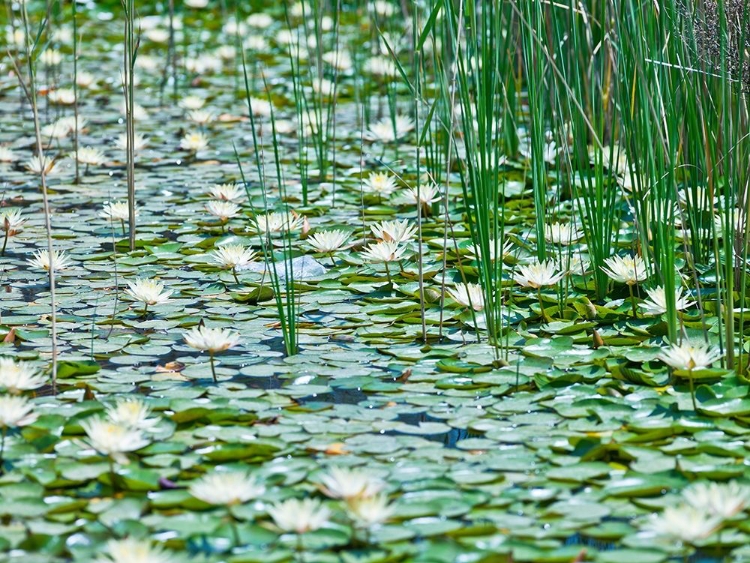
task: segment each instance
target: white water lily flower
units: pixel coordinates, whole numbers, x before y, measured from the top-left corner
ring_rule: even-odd
[[[198,125],[204,126],[214,121],[215,119],[215,113],[210,110],[204,110],[191,110],[188,114],[188,119],[194,123]]]
[[[615,281],[629,285],[634,285],[647,279],[646,265],[643,259],[639,256],[632,257],[628,256],[624,257],[616,256],[604,260],[608,267],[602,267],[602,269],[609,277]]]
[[[217,184],[208,189],[208,194],[213,198],[219,200],[235,202],[245,196],[245,190],[236,184]]]
[[[547,260],[543,262],[536,261],[527,265],[522,265],[518,267],[518,272],[514,275],[514,279],[520,286],[538,289],[542,287],[554,285],[564,277],[565,272],[558,272],[556,263],[552,260]]]
[[[14,395],[41,387],[46,383],[48,378],[37,370],[32,364],[20,361],[16,362],[13,358],[0,357],[0,387],[10,394]]]
[[[270,117],[273,112],[273,107],[271,103],[267,100],[259,98],[250,98],[249,105],[250,103],[250,110],[253,116],[258,117]]]
[[[333,466],[324,474],[320,478],[323,488],[323,492],[328,496],[335,499],[349,500],[360,497],[371,497],[382,491],[386,484],[380,479],[362,470]]]
[[[43,170],[46,176],[50,176],[57,172],[56,164],[53,158],[46,156],[40,159],[38,155],[34,155],[25,161],[24,165],[27,170],[34,174],[41,175]]]
[[[285,231],[292,231],[300,226],[305,218],[293,212],[270,212],[266,214],[259,215],[254,218],[254,223],[257,231],[264,233],[275,233]]]
[[[649,531],[659,536],[691,544],[708,537],[721,526],[721,518],[710,515],[689,505],[673,506],[665,508],[662,514],[653,516],[644,528]]]
[[[489,259],[494,262],[499,255],[502,259],[510,255],[514,244],[510,241],[505,241],[502,245],[495,239],[489,239]],[[469,256],[472,260],[481,261],[482,251],[479,245],[474,245],[471,249]]]
[[[198,326],[183,335],[185,342],[191,347],[200,350],[215,353],[229,349],[239,344],[241,335],[228,329],[216,328],[211,328],[204,326]]]
[[[370,141],[389,142],[393,142],[401,138],[414,129],[414,123],[412,119],[406,116],[396,115],[393,119],[386,117],[370,125],[368,131],[364,134],[364,138]]]
[[[342,72],[346,72],[352,68],[352,59],[348,52],[341,50],[330,51],[323,54],[322,59],[325,63]]]
[[[148,445],[150,441],[144,436],[140,430],[125,426],[100,417],[86,419],[81,425],[88,437],[90,446],[101,454],[108,456],[118,463],[125,464],[129,462],[124,454],[138,450]]]
[[[375,496],[355,498],[348,502],[346,507],[347,513],[357,525],[363,528],[371,528],[385,523],[395,512],[395,508],[389,504],[387,495],[380,494]]]
[[[46,49],[39,57],[40,61],[45,65],[50,66],[55,66],[59,65],[62,61],[62,55],[60,51],[53,49]]]
[[[217,200],[209,201],[205,206],[206,210],[212,215],[218,218],[221,222],[225,222],[238,215],[240,211],[240,207],[236,204],[229,201]]]
[[[180,141],[180,148],[187,151],[196,152],[203,150],[208,147],[208,139],[202,132],[194,131],[186,134]]]
[[[174,563],[175,559],[172,553],[163,549],[159,546],[152,546],[149,541],[132,538],[127,538],[122,540],[109,540],[107,543],[107,555],[99,559],[95,560],[95,563]]]
[[[584,233],[573,225],[569,224],[553,223],[553,224],[545,226],[545,239],[549,242],[562,245],[569,245],[579,240],[583,237]]]
[[[365,192],[371,192],[381,196],[388,196],[396,190],[397,186],[396,179],[391,175],[387,173],[371,173],[369,177],[362,182],[362,187]]]
[[[65,251],[52,250],[52,259],[50,259],[50,253],[46,250],[38,250],[34,252],[34,257],[28,260],[27,263],[32,266],[47,271],[51,268],[55,271],[60,271],[68,268],[72,266],[72,263],[70,259],[65,253]]]
[[[371,226],[370,229],[375,237],[383,241],[391,241],[399,243],[404,243],[410,241],[417,232],[416,226],[410,225],[408,220],[405,219],[401,221],[396,220],[392,221],[382,221]]]
[[[389,56],[376,56],[368,59],[365,63],[364,67],[366,71],[375,76],[388,78],[395,77],[398,72],[396,65]]]
[[[78,87],[89,89],[94,89],[98,87],[97,80],[95,75],[89,72],[78,69],[76,77],[76,83]]]
[[[140,151],[148,146],[149,142],[147,138],[141,134],[135,132],[133,142],[134,153]],[[115,146],[119,149],[123,150],[127,150],[127,134],[123,133],[118,136],[115,141]]]
[[[72,105],[75,103],[76,99],[74,90],[69,88],[59,88],[49,92],[47,96],[49,102],[53,104],[68,105]]]
[[[19,233],[23,230],[23,226],[26,221],[27,220],[22,218],[20,209],[14,208],[7,208],[3,209],[0,209],[0,232],[8,233],[8,236],[13,236]]]
[[[306,242],[318,253],[330,254],[340,249],[345,245],[349,238],[349,234],[347,232],[339,230],[332,230],[328,231],[320,231],[309,237]]]
[[[127,281],[129,287],[125,291],[133,300],[144,303],[146,305],[158,305],[168,302],[173,290],[165,290],[164,285],[156,280],[140,278],[133,282]]]
[[[230,506],[240,504],[256,498],[265,492],[265,487],[256,480],[250,473],[242,471],[215,471],[190,484],[189,491],[192,496],[212,505]]]
[[[302,534],[319,529],[328,522],[332,512],[319,500],[309,498],[301,500],[295,499],[290,499],[281,503],[273,505],[268,508],[268,513],[272,518],[277,527],[286,532],[293,532],[297,534]]]
[[[429,183],[413,188],[406,189],[406,197],[409,202],[415,204],[418,202],[425,206],[429,206],[440,200],[441,195],[437,186],[433,183]]]
[[[99,165],[107,161],[104,155],[100,150],[90,147],[80,147],[77,153],[74,151],[68,154],[71,158],[76,159],[79,163],[87,165]]]
[[[721,351],[717,348],[709,345],[701,341],[693,340],[688,340],[680,344],[673,344],[658,355],[658,359],[675,369],[689,371],[707,368],[722,357]]]
[[[141,399],[135,398],[117,399],[115,404],[106,407],[107,415],[109,421],[115,424],[144,431],[149,430],[159,423],[159,418],[155,417],[148,418],[152,411]]]
[[[244,22],[249,26],[261,29],[264,29],[271,26],[274,22],[273,18],[269,14],[260,12],[249,15]]]
[[[215,263],[224,268],[241,269],[246,267],[255,260],[256,254],[254,251],[241,245],[223,245],[212,252],[211,257]]]
[[[4,429],[25,426],[31,424],[37,419],[37,415],[33,411],[33,406],[25,397],[10,395],[0,396],[0,428]]]
[[[178,105],[182,108],[188,110],[198,110],[202,108],[206,104],[205,99],[199,96],[193,95],[188,95],[180,100]]]
[[[688,504],[697,510],[723,519],[728,519],[745,510],[750,504],[750,486],[732,481],[728,483],[694,483],[683,491],[683,497]]]
[[[127,201],[119,201],[117,202],[105,202],[99,215],[104,218],[122,221],[129,221],[129,210]],[[137,206],[135,210],[135,215],[138,216],[139,212]]]
[[[361,256],[364,260],[377,263],[397,261],[401,259],[406,249],[405,247],[400,247],[398,242],[391,241],[385,241],[373,244],[369,244],[365,250],[361,254]]]
[[[464,307],[469,307],[478,312],[483,310],[485,305],[484,300],[484,296],[481,285],[473,283],[463,284],[457,284],[455,288],[447,290],[451,298]]]
[[[368,4],[368,9],[378,15],[385,18],[393,15],[396,9],[395,5],[391,3],[386,0],[374,0]]]
[[[14,152],[11,148],[4,146],[0,146],[0,162],[9,163],[17,161],[19,158]]]
[[[646,289],[649,298],[640,304],[644,310],[644,314],[649,315],[660,315],[667,311],[666,295],[664,286],[659,286],[652,289]],[[676,288],[675,295],[675,305],[677,312],[688,308],[696,303],[690,300],[687,296],[683,296],[683,288]]]

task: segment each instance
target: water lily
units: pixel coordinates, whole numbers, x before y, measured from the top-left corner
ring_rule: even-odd
[[[660,515],[654,515],[643,528],[658,536],[694,545],[697,541],[703,540],[720,528],[722,522],[721,518],[708,514],[689,505],[668,506]]]
[[[304,218],[293,212],[270,212],[265,214],[257,215],[254,219],[256,230],[264,234],[279,233],[285,231],[293,231],[302,225]]]
[[[106,546],[107,554],[95,560],[94,563],[174,563],[177,561],[172,553],[159,546],[154,546],[147,540],[132,538],[126,538],[121,540],[108,540]]]
[[[183,335],[185,342],[191,347],[203,351],[209,351],[212,374],[214,382],[218,382],[215,370],[214,355],[219,352],[232,348],[238,345],[240,341],[240,335],[228,329],[216,328],[212,328],[204,326],[198,326]]]
[[[186,134],[180,141],[180,148],[193,153],[203,150],[208,147],[208,138],[201,132],[195,131]]]
[[[28,264],[34,267],[48,271],[52,269],[56,272],[72,267],[72,262],[65,252],[53,250],[51,256],[48,250],[38,250],[34,252],[33,258],[32,258],[27,261]]]
[[[397,183],[395,178],[391,175],[387,173],[371,173],[362,183],[362,187],[365,192],[377,194],[380,199],[383,196],[387,197],[393,193],[397,188]]]
[[[536,261],[526,265],[520,265],[514,276],[514,280],[521,286],[537,289],[537,295],[540,307],[541,315],[544,320],[548,319],[544,306],[541,291],[543,287],[554,285],[558,283],[565,275],[565,271],[557,272],[557,264],[552,260],[547,260],[542,262]]]
[[[163,304],[169,301],[169,297],[173,294],[173,290],[165,290],[164,284],[155,280],[140,278],[132,282],[128,281],[128,288],[124,291],[134,300],[144,304],[143,316],[147,315],[148,307],[150,306]]]
[[[245,193],[244,189],[236,184],[217,184],[208,189],[208,193],[213,199],[234,202],[244,197]]]
[[[265,487],[253,476],[248,471],[215,471],[191,483],[189,487],[190,494],[196,498],[211,505],[229,506],[241,504],[258,497],[265,491]]]
[[[12,395],[0,396],[0,426],[3,430],[3,436],[8,428],[25,426],[33,423],[37,419],[37,415],[33,411],[33,405],[24,397]]]
[[[370,228],[374,236],[382,241],[390,241],[400,243],[404,243],[410,241],[417,232],[416,226],[410,225],[408,220],[405,219],[400,221],[396,220],[392,221],[382,221],[371,226]]]
[[[408,117],[397,114],[394,118],[386,117],[377,122],[371,124],[368,130],[364,135],[367,140],[383,142],[384,143],[393,142],[401,138],[414,129],[414,123],[412,119]]]
[[[20,209],[6,208],[4,209],[0,209],[0,232],[4,233],[2,250],[0,250],[0,255],[4,255],[9,238],[14,236],[22,232],[26,219],[22,217]]]
[[[658,358],[672,368],[688,372],[688,377],[690,385],[691,397],[694,410],[698,410],[697,409],[692,371],[708,368],[722,357],[722,353],[719,349],[697,340],[687,340],[680,344],[673,344],[668,348],[659,354]]]
[[[223,230],[224,225],[228,220],[237,216],[240,211],[240,207],[236,204],[230,201],[216,200],[212,200],[207,203],[205,207],[208,212],[213,216],[218,218],[222,225]]]
[[[335,499],[342,499],[348,501],[357,498],[370,497],[377,494],[385,487],[385,483],[381,479],[374,477],[369,473],[359,469],[355,469],[333,466],[324,474],[320,478],[323,492],[328,496]]]
[[[316,252],[329,255],[334,266],[333,253],[343,248],[349,238],[349,233],[339,230],[332,230],[328,231],[320,231],[309,237],[306,241]]]
[[[367,261],[377,263],[384,263],[389,283],[391,280],[390,272],[387,263],[400,260],[405,252],[407,248],[399,246],[399,243],[394,241],[384,241],[373,244],[369,244],[361,254],[362,258]]]
[[[729,519],[746,509],[750,504],[750,486],[732,481],[728,483],[704,482],[693,483],[683,491],[683,497],[688,504],[695,509],[704,513],[724,519]]]
[[[36,389],[43,386],[48,380],[47,376],[43,375],[31,363],[20,361],[16,362],[13,358],[0,357],[0,388],[13,395],[19,394],[25,391]]]
[[[93,417],[83,421],[81,425],[87,435],[90,446],[101,454],[120,464],[130,463],[125,453],[136,451],[148,445],[150,442],[139,429],[129,427],[101,417]]]
[[[602,267],[602,270],[612,279],[617,282],[627,284],[629,289],[632,308],[633,316],[637,318],[637,313],[633,288],[638,282],[646,280],[648,276],[644,260],[639,256],[628,256],[624,257],[614,256],[604,260],[608,267]]]
[[[107,417],[112,423],[129,428],[145,431],[151,430],[159,421],[159,417],[150,417],[151,410],[147,404],[142,400],[138,398],[120,398],[112,405],[106,406]]]
[[[327,523],[331,515],[330,509],[324,505],[320,500],[308,498],[303,500],[291,499],[273,505],[268,508],[268,513],[271,517],[278,528],[286,532],[292,532],[299,535],[319,529]]]
[[[389,502],[387,495],[383,494],[379,494],[374,496],[355,498],[348,502],[346,508],[347,513],[354,522],[360,527],[369,529],[384,523],[395,513],[395,508]]]
[[[569,224],[553,223],[553,224],[545,226],[545,239],[549,242],[562,245],[569,245],[579,240],[583,237],[584,233],[574,225]]]
[[[484,298],[484,294],[481,285],[473,283],[463,284],[457,284],[455,288],[447,290],[451,298],[453,299],[462,306],[471,308],[475,311],[479,312],[483,310],[485,305]]]
[[[235,280],[239,284],[240,282],[237,275],[237,270],[246,267],[255,260],[257,253],[241,245],[223,245],[214,250],[211,256],[213,261],[222,267],[231,269]]]
[[[664,286],[659,286],[655,288],[645,290],[648,295],[648,299],[639,304],[643,308],[646,315],[659,315],[667,312],[666,294]],[[679,287],[675,290],[675,309],[679,311],[687,309],[696,303],[690,300],[687,296],[683,296],[683,288]]]

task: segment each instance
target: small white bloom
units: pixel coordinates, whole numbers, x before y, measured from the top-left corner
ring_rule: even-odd
[[[640,304],[644,310],[644,314],[649,315],[660,315],[667,311],[666,295],[664,286],[659,286],[652,289],[646,289],[649,298]],[[683,288],[680,287],[675,290],[675,302],[676,310],[679,311],[686,309],[694,305],[694,302],[689,300],[688,296],[683,296]]]
[[[489,259],[494,262],[499,254],[503,258],[504,258],[510,255],[514,244],[510,241],[507,241],[500,245],[498,240],[494,239],[489,239]],[[472,250],[469,256],[474,260],[481,260],[482,253],[480,245],[475,245]]]
[[[391,241],[399,243],[405,243],[411,240],[417,232],[416,226],[409,224],[408,220],[405,219],[401,221],[396,220],[392,221],[382,221],[370,227],[372,232],[375,237],[383,241]]]
[[[127,538],[122,540],[108,540],[107,545],[107,555],[99,559],[95,560],[95,563],[174,563],[175,560],[171,552],[165,550],[158,546],[152,546],[149,541],[132,538]]]
[[[675,369],[689,371],[707,368],[722,357],[722,353],[718,348],[712,347],[702,341],[692,340],[687,340],[681,344],[673,344],[668,348],[658,355],[658,359]]]
[[[114,460],[121,464],[129,463],[125,453],[138,450],[149,444],[149,440],[144,436],[140,430],[125,426],[100,417],[86,419],[81,424],[88,437],[90,445],[101,454],[109,456]]]
[[[377,57],[372,57],[367,60],[364,67],[367,72],[377,77],[391,78],[396,76],[398,72],[396,65],[390,57],[391,56],[381,56]]]
[[[134,134],[133,144],[134,152],[138,152],[147,147],[149,142],[147,138],[142,135],[138,133]],[[118,149],[123,150],[127,150],[127,134],[123,133],[118,136],[115,141],[115,145]]]
[[[20,361],[16,362],[12,358],[0,357],[0,388],[4,388],[7,392],[14,395],[19,394],[25,391],[36,389],[44,385],[47,381],[47,377],[41,373],[29,363]]]
[[[217,184],[208,189],[208,194],[215,199],[234,202],[244,197],[246,191],[236,184]]]
[[[514,280],[520,285],[524,287],[537,288],[554,285],[563,278],[566,272],[557,272],[557,266],[553,260],[547,260],[543,262],[536,261],[528,265],[523,265],[518,267],[518,271],[514,276]]]
[[[370,192],[387,197],[395,191],[397,187],[396,179],[388,173],[371,173],[369,177],[362,182],[362,187],[365,192]]]
[[[268,513],[273,519],[277,527],[286,532],[293,532],[297,534],[301,534],[319,529],[328,522],[331,515],[330,509],[323,505],[320,500],[307,498],[303,500],[294,499],[290,499],[281,503],[273,505],[268,508]]]
[[[204,326],[198,326],[183,335],[186,344],[193,348],[204,351],[209,351],[211,354],[232,348],[239,344],[240,340],[239,334],[228,329],[216,328],[211,328]]]
[[[728,483],[718,483],[714,482],[706,483],[694,483],[683,491],[683,497],[688,504],[697,510],[723,519],[728,519],[745,510],[750,504],[750,486],[732,481]]]
[[[228,506],[240,504],[256,498],[265,492],[265,487],[246,471],[215,471],[190,484],[189,491],[192,496],[209,504],[215,505]]]
[[[258,12],[248,16],[245,21],[247,25],[255,28],[264,29],[273,25],[274,21],[272,17],[268,13]]]
[[[127,201],[119,201],[117,202],[105,202],[99,215],[104,218],[123,221],[129,221],[129,210]],[[135,214],[136,216],[140,213],[136,207]]]
[[[322,59],[325,63],[333,67],[340,72],[346,72],[352,68],[352,59],[348,52],[341,50],[336,51],[330,51],[323,54]]]
[[[348,240],[349,234],[344,231],[338,230],[333,230],[329,231],[320,231],[308,238],[306,242],[317,252],[320,253],[330,254],[342,248]]]
[[[19,157],[17,156],[11,148],[4,146],[0,146],[0,162],[9,163],[17,161]]]
[[[348,502],[346,508],[349,515],[359,527],[370,528],[383,524],[394,514],[395,510],[393,506],[389,504],[388,497],[384,494],[380,494],[375,496],[355,498]]]
[[[432,183],[427,183],[414,188],[410,188],[406,190],[406,195],[407,199],[410,203],[417,204],[417,202],[424,206],[429,206],[440,200],[441,195],[437,186]]]
[[[215,200],[207,203],[205,207],[210,214],[218,218],[223,222],[225,222],[239,214],[240,207],[232,202],[219,200]]]
[[[36,154],[27,160],[24,164],[26,169],[35,174],[41,175],[43,170],[46,176],[49,176],[57,172],[55,160],[47,156],[40,158]]]
[[[59,50],[50,49],[46,49],[40,56],[40,61],[45,65],[51,66],[55,66],[59,65],[62,61],[62,55]]]
[[[331,498],[349,500],[359,497],[370,497],[375,495],[385,488],[385,484],[381,479],[361,470],[334,466],[325,474],[320,477],[323,487],[323,492]]]
[[[631,256],[622,257],[618,256],[614,256],[605,260],[608,267],[602,267],[602,270],[611,278],[615,281],[629,285],[634,285],[647,279],[646,264],[640,256],[631,257]]]
[[[25,397],[10,395],[0,396],[0,428],[8,428],[25,426],[31,424],[37,419],[37,415],[33,411],[33,406]]]
[[[393,142],[401,138],[414,129],[414,123],[411,118],[397,114],[393,119],[386,117],[377,122],[371,124],[364,136],[368,141]]]
[[[719,528],[721,524],[721,519],[688,505],[672,506],[665,508],[662,514],[653,516],[650,521],[646,524],[645,529],[659,536],[691,544],[706,538]]]
[[[275,233],[285,231],[292,231],[302,225],[303,217],[293,212],[270,212],[263,215],[259,215],[254,218],[255,227],[259,232],[266,233]]]
[[[21,210],[16,208],[6,208],[4,209],[0,209],[0,232],[8,233],[8,236],[13,236],[21,232],[26,221],[21,215]]]
[[[545,226],[545,239],[549,242],[562,245],[569,245],[579,240],[583,237],[584,233],[573,225],[569,224],[553,223],[553,224]]]
[[[149,407],[140,399],[136,398],[120,399],[116,401],[115,405],[110,405],[106,408],[109,421],[117,425],[139,430],[146,431],[154,427],[160,420],[156,417],[149,418],[151,411]]]
[[[179,105],[182,108],[188,110],[198,110],[202,108],[205,104],[205,99],[199,96],[193,95],[188,95],[180,100]]]
[[[373,244],[369,244],[365,250],[361,254],[361,256],[364,260],[377,263],[382,262],[388,262],[397,261],[401,259],[406,249],[405,247],[400,247],[398,242],[391,241],[384,241]]]
[[[187,151],[196,152],[203,150],[208,147],[208,138],[201,132],[189,132],[180,140],[180,148]]]
[[[74,151],[68,154],[72,159],[77,159],[79,163],[87,165],[99,165],[107,161],[104,155],[100,150],[89,147],[80,147],[77,153]]]
[[[133,282],[127,281],[129,287],[125,291],[133,300],[144,303],[146,305],[156,305],[166,303],[173,292],[172,290],[165,291],[163,284],[155,280],[140,278]]]
[[[199,110],[191,110],[188,114],[188,119],[193,122],[199,125],[207,125],[215,120],[215,114],[210,110],[205,110],[201,109]]]
[[[224,268],[239,269],[243,269],[255,260],[256,256],[255,252],[241,245],[222,245],[212,252],[211,256],[214,262]]]
[[[60,271],[68,268],[72,266],[72,262],[63,250],[59,252],[55,250],[52,251],[52,258],[50,261],[50,256],[47,250],[38,250],[34,252],[34,257],[27,261],[28,264],[34,267],[48,271],[52,268],[56,271]]]
[[[250,105],[251,113],[256,117],[269,117],[272,115],[273,109],[272,105],[268,100],[257,98],[250,98]]]
[[[481,285],[473,283],[463,284],[457,284],[454,289],[448,289],[449,296],[464,307],[470,307],[478,312],[483,310],[485,305],[484,300],[484,294]]]
[[[65,88],[58,88],[58,89],[50,91],[47,96],[50,103],[54,104],[65,105],[73,105],[76,100],[75,93],[73,89]]]

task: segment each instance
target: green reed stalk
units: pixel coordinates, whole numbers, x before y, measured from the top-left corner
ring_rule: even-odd
[[[125,81],[124,90],[126,106],[126,133],[127,137],[126,150],[127,172],[128,205],[129,217],[128,221],[129,227],[129,247],[131,252],[135,250],[136,228],[135,171],[135,151],[134,147],[135,123],[133,111],[134,105],[134,70],[138,47],[135,30],[135,0],[122,0],[122,4],[125,11],[124,56],[124,66],[123,70]]]

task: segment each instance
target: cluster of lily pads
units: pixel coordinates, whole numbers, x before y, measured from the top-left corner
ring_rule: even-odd
[[[101,61],[80,52],[76,77],[71,75],[73,31],[67,15],[56,22],[35,64],[49,84],[39,90],[45,159],[33,153],[30,122],[9,117],[29,110],[18,102],[16,76],[2,72],[0,154],[3,194],[0,208],[2,316],[0,323],[0,549],[9,560],[156,563],[176,561],[417,561],[660,562],[694,556],[710,561],[747,559],[749,490],[746,466],[749,380],[723,367],[723,351],[702,336],[716,333],[715,315],[681,277],[674,299],[686,337],[675,343],[665,340],[666,291],[629,243],[635,226],[623,223],[623,243],[602,268],[612,282],[609,299],[594,303],[588,241],[577,222],[576,201],[561,198],[544,232],[549,258],[537,258],[527,159],[502,161],[502,194],[506,212],[504,237],[489,241],[490,262],[498,266],[504,328],[502,350],[487,341],[484,295],[478,274],[483,251],[472,240],[460,179],[452,172],[440,182],[425,171],[416,146],[422,133],[393,57],[407,50],[402,5],[383,0],[318,18],[320,37],[306,35],[311,3],[260,10],[238,19],[201,0],[188,0],[175,16],[143,9],[135,77],[137,247],[128,252],[122,78],[121,25],[103,5],[80,10],[83,43],[102,53]],[[284,355],[278,301],[293,295],[301,353]],[[53,250],[47,251],[38,176],[43,172],[50,188]],[[302,177],[302,166],[314,167],[312,148],[334,147],[329,173]],[[8,51],[22,60],[26,35],[15,17],[6,29]],[[303,106],[291,83],[331,103],[329,112]],[[57,308],[58,380],[52,381],[51,307]],[[623,190],[628,190],[627,165],[612,170]],[[300,62],[323,70],[310,79],[294,67]],[[54,302],[45,274],[57,273]],[[550,165],[559,150],[551,141],[545,148]],[[361,97],[367,95],[368,120],[360,117]],[[706,288],[714,282],[709,271],[696,280]],[[251,98],[238,86],[247,77]]]

